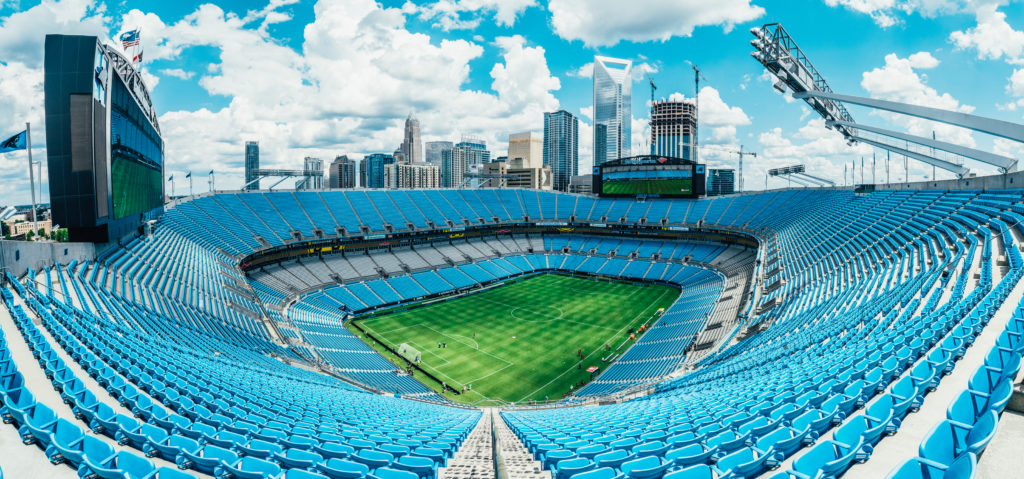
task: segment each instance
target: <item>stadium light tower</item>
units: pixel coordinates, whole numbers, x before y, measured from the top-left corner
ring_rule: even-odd
[[[772,86],[781,93],[791,90],[794,98],[803,100],[826,120],[826,127],[838,131],[851,143],[860,142],[914,159],[954,173],[959,177],[965,177],[970,170],[961,164],[936,157],[933,150],[941,150],[957,156],[996,166],[1003,173],[1013,171],[1018,163],[1016,159],[943,141],[856,123],[845,107],[844,102],[954,125],[1017,141],[1024,142],[1024,125],[947,110],[835,93],[785,29],[777,22],[750,29],[755,38],[750,43],[756,50],[750,54],[776,78]],[[909,149],[910,143],[933,149],[929,152]],[[903,141],[906,147],[901,147],[886,141],[882,137]],[[864,136],[864,132],[871,133],[871,137]]]
[[[823,179],[806,173],[805,165],[800,164],[785,167],[769,169],[767,175],[774,177],[784,177],[788,180],[794,181],[804,186],[814,186],[818,187],[823,186],[835,186],[834,182],[829,180]]]

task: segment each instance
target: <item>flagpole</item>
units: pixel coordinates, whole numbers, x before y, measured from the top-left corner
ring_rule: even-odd
[[[26,121],[26,149],[28,153],[28,161],[30,177],[30,183],[32,203],[33,236],[34,237],[38,235],[38,229],[35,187],[35,177],[32,158],[31,147],[31,140],[30,123]]]

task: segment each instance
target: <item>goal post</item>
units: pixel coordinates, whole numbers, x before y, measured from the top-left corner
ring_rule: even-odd
[[[413,347],[406,343],[402,343],[397,350],[399,354],[407,360],[414,363],[419,363],[421,358],[419,350]]]

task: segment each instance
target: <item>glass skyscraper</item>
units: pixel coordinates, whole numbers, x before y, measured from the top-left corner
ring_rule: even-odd
[[[375,153],[365,157],[365,163],[366,168],[365,181],[363,186],[367,188],[385,188],[384,177],[384,170],[386,166],[395,163],[395,159],[393,155]]]
[[[551,168],[552,176],[552,189],[560,191],[567,191],[570,179],[578,174],[578,119],[564,109],[554,112],[545,112],[544,117],[543,164]]]
[[[594,167],[607,161],[629,156],[631,139],[631,96],[632,80],[631,73],[632,61],[600,56],[595,56],[593,71],[594,143]]]

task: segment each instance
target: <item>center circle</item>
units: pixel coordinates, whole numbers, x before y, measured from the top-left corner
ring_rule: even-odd
[[[509,313],[513,319],[530,322],[544,323],[558,320],[564,318],[564,313],[560,308],[553,306],[542,306],[538,307],[516,307],[511,309]]]

